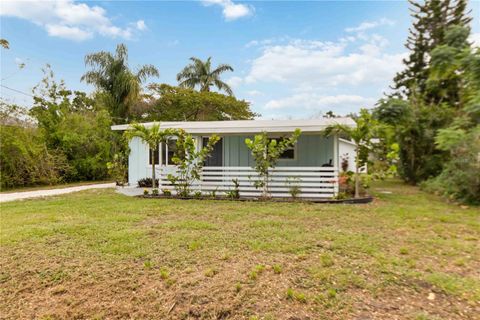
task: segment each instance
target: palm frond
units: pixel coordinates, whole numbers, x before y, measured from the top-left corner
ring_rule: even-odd
[[[142,82],[146,80],[148,76],[154,76],[158,77],[159,76],[159,72],[157,68],[155,66],[151,65],[143,65],[138,71],[136,75],[140,82]]]
[[[214,80],[214,83],[217,88],[222,91],[222,90],[226,92],[229,96],[233,96],[233,92],[230,86],[226,83],[222,81],[217,79],[218,80]]]

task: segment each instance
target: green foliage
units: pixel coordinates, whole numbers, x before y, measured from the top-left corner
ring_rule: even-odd
[[[11,126],[0,125],[0,169],[1,167],[0,185],[1,189],[42,184],[55,184],[62,181],[64,172],[69,171],[70,168],[66,159],[62,153],[48,150],[41,134],[37,129],[29,127]]]
[[[256,135],[253,140],[247,138],[245,142],[247,146],[251,151],[251,153],[255,161],[254,169],[258,173],[260,180],[255,181],[255,186],[258,188],[262,188],[262,197],[269,197],[268,185],[269,183],[269,169],[275,168],[277,162],[282,153],[286,150],[293,147],[296,143],[301,133],[300,129],[296,129],[290,137],[284,137],[280,139],[269,138],[266,132]]]
[[[179,81],[179,86],[192,89],[198,86],[200,90],[198,91],[210,91],[211,86],[215,86],[218,90],[225,91],[228,95],[233,96],[233,92],[228,84],[220,80],[220,75],[227,71],[233,71],[233,68],[227,64],[221,64],[212,70],[211,61],[211,56],[205,62],[195,57],[191,57],[190,59],[192,63],[186,66],[182,71],[177,74],[177,81]]]
[[[232,199],[239,199],[240,197],[240,193],[239,186],[240,188],[239,180],[237,179],[232,179],[233,187],[233,189],[226,192],[227,197],[231,198]]]
[[[115,179],[117,185],[123,186],[127,181],[128,167],[128,157],[122,153],[116,153],[113,157],[112,161],[107,163],[108,174],[113,178]]]
[[[411,14],[413,21],[409,36],[405,45],[410,51],[409,55],[404,61],[405,69],[395,75],[394,82],[395,96],[405,96],[410,97],[411,95],[421,93],[427,103],[433,102],[438,103],[441,101],[435,92],[435,88],[427,88],[427,82],[429,78],[431,52],[437,47],[448,43],[452,43],[452,38],[455,38],[454,43],[460,47],[465,45],[468,34],[456,30],[455,35],[446,35],[447,30],[453,26],[467,26],[471,19],[468,15],[466,8],[467,4],[467,0],[447,1],[430,0],[428,1],[411,1]],[[456,86],[455,82],[450,82],[447,86]]]
[[[95,180],[105,179],[108,175],[107,164],[112,158],[112,141],[116,141],[115,134],[110,130],[111,120],[109,114],[90,97],[83,92],[67,90],[63,82],[56,82],[52,71],[48,65],[44,70],[45,77],[34,89],[34,103],[29,115],[37,121],[39,131],[45,142],[47,149],[61,154],[67,159],[70,169],[62,173],[66,181]]]
[[[359,116],[355,118],[356,125],[355,127],[351,127],[339,124],[333,125],[326,128],[325,132],[325,136],[345,134],[354,141],[357,146],[355,160],[356,158],[355,187],[355,196],[357,199],[360,195],[360,182],[359,167],[365,164],[371,145],[371,139],[373,135],[374,129],[377,124],[376,120],[372,116],[370,112],[366,109],[361,109]]]
[[[440,193],[445,196],[465,202],[475,204],[480,204],[480,124],[468,131],[461,129],[457,129],[449,128],[441,130],[437,136],[436,141],[439,148],[447,150],[451,153],[451,158],[446,164],[441,174],[434,178],[429,180],[422,185],[426,190]]]
[[[293,199],[297,199],[298,195],[301,193],[300,180],[298,177],[287,178],[287,184],[289,191],[289,193]]]
[[[93,69],[84,74],[81,79],[87,83],[95,85],[101,94],[98,96],[109,111],[115,123],[122,123],[128,119],[131,106],[136,103],[140,95],[141,89],[141,83],[145,81],[149,76],[159,76],[158,70],[152,65],[142,65],[136,73],[132,72],[128,65],[128,52],[127,47],[123,44],[119,44],[116,49],[115,54],[105,51],[89,54],[85,58],[85,64]]]
[[[238,100],[232,96],[227,96],[216,92],[198,91],[188,88],[184,88],[172,86],[165,84],[152,84],[149,87],[155,95],[150,95],[146,101],[141,101],[135,105],[133,111],[138,119],[149,121],[194,121],[235,120],[252,119],[257,115],[250,110],[250,103],[244,100]]]
[[[215,135],[210,136],[207,144],[198,150],[194,138],[183,130],[179,130],[175,133],[177,138],[176,143],[176,149],[172,161],[176,165],[177,175],[169,174],[168,178],[174,186],[178,196],[187,197],[191,194],[191,187],[194,181],[199,180],[201,171],[207,158],[213,149],[214,145],[221,139]]]

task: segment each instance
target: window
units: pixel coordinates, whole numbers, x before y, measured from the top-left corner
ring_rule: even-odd
[[[161,146],[162,154],[162,164],[165,165],[174,165],[172,159],[177,149],[176,144],[176,140],[174,139],[169,139],[166,143],[162,143],[162,148]]]
[[[152,159],[154,160],[154,164],[157,165],[159,164],[159,151],[157,147],[157,151],[154,150],[150,148],[149,151],[149,165],[152,165]],[[153,158],[152,156],[153,154]]]
[[[168,140],[167,145],[168,145],[167,160],[165,163],[169,165],[174,165],[172,159],[177,149],[176,144],[176,140],[170,139],[172,140]]]
[[[295,155],[296,149],[294,145],[292,148],[289,148],[284,151],[279,157],[279,159],[286,160],[293,160],[295,159]],[[276,139],[278,143],[284,139],[281,137],[279,138],[271,138],[270,140]]]

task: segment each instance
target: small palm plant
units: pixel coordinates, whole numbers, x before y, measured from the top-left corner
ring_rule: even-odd
[[[227,64],[221,64],[212,70],[211,61],[211,56],[205,62],[195,57],[191,57],[190,59],[192,63],[186,66],[181,72],[177,74],[177,81],[179,81],[179,86],[181,87],[194,89],[195,87],[199,86],[201,92],[206,92],[210,91],[210,87],[215,86],[217,89],[225,91],[228,95],[232,96],[233,92],[229,85],[220,79],[221,74],[227,71],[233,71],[233,68]]]
[[[373,133],[374,127],[375,122],[370,114],[367,109],[360,109],[360,115],[356,120],[355,118],[356,125],[355,127],[351,127],[340,124],[335,124],[330,126],[326,128],[325,133],[326,136],[343,134],[351,138],[355,142],[356,146],[355,153],[356,151],[355,164],[355,192],[354,197],[359,199],[359,188],[360,184],[359,173],[361,148],[368,148]]]
[[[125,134],[129,140],[135,137],[139,138],[147,144],[153,152],[149,155],[153,158],[151,159],[152,167],[152,186],[155,190],[156,177],[155,176],[155,164],[154,157],[155,153],[158,153],[159,144],[166,141],[168,136],[172,134],[171,130],[161,130],[159,124],[155,123],[149,128],[141,124],[134,123],[130,125],[131,129],[126,131]]]

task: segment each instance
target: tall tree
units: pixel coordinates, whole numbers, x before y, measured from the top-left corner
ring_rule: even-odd
[[[233,92],[229,85],[220,79],[221,74],[227,71],[233,71],[233,68],[227,64],[221,64],[212,70],[211,57],[209,57],[205,62],[195,57],[191,57],[190,59],[192,63],[186,66],[181,72],[177,74],[177,79],[180,87],[189,88],[193,89],[198,86],[201,92],[210,91],[211,87],[214,86],[221,91],[225,91],[229,95],[233,95]]]
[[[453,25],[459,25],[464,26],[468,25],[471,20],[466,10],[467,0],[429,0],[421,1],[409,0],[411,7],[411,15],[414,20],[405,46],[410,52],[409,56],[403,61],[407,67],[395,76],[393,88],[397,96],[410,96],[415,88],[416,92],[427,93],[427,80],[429,76],[429,69],[430,53],[436,46],[445,44],[445,33],[448,28]],[[435,95],[429,93],[424,95],[429,101],[438,102]]]
[[[153,84],[148,87],[152,90],[152,94],[144,98],[131,109],[138,119],[144,121],[203,121],[226,120],[234,120],[253,119],[257,114],[251,111],[249,102],[243,100],[239,100],[232,96],[228,96],[215,92],[199,92],[192,89],[176,87],[165,84]]]
[[[118,44],[114,54],[105,51],[89,54],[85,57],[85,64],[93,69],[84,74],[80,79],[86,83],[95,85],[97,89],[101,91],[103,100],[115,123],[121,123],[127,121],[129,115],[130,107],[138,100],[141,90],[141,84],[150,76],[159,76],[157,68],[152,65],[143,65],[135,72],[130,69],[128,65],[128,52],[127,47],[123,44]]]
[[[400,172],[405,180],[412,183],[416,183],[437,175],[442,171],[442,167],[449,157],[448,153],[435,147],[435,137],[440,129],[448,127],[461,107],[461,100],[460,93],[465,85],[464,77],[461,72],[449,73],[449,77],[438,77],[439,66],[432,68],[433,62],[448,69],[455,69],[452,57],[452,45],[460,50],[468,50],[470,46],[467,40],[470,32],[468,25],[471,20],[466,9],[466,0],[435,0],[415,1],[411,0],[413,24],[406,45],[410,52],[409,57],[404,60],[405,68],[395,76],[393,89],[396,91],[391,99],[383,99],[379,102],[375,115],[379,120],[391,125],[394,129],[400,146],[400,157],[401,163]]]

